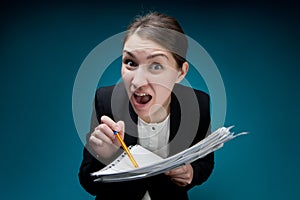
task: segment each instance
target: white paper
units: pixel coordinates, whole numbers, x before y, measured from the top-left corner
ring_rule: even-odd
[[[218,129],[196,144],[187,149],[172,156],[164,159],[152,152],[139,145],[131,146],[130,151],[134,158],[138,162],[139,167],[135,169],[129,158],[125,152],[122,154],[110,164],[104,168],[91,174],[96,177],[95,181],[110,182],[128,181],[156,175],[167,171],[182,165],[190,163],[209,154],[210,153],[219,149],[223,147],[224,143],[235,138],[235,137],[246,134],[248,133],[246,132],[235,134],[229,131],[234,127],[233,126],[226,128],[227,127],[222,127]]]

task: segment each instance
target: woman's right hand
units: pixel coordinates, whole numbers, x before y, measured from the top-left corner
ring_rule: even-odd
[[[95,152],[97,156],[98,157],[106,159],[110,158],[119,148],[121,144],[119,142],[113,131],[114,130],[118,132],[122,139],[124,138],[124,122],[122,121],[115,122],[110,118],[106,116],[102,116],[101,119],[101,124],[96,127],[94,131],[91,135],[89,139],[89,143],[92,148]]]

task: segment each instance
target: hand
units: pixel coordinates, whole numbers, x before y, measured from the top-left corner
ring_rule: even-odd
[[[191,165],[192,164],[188,164],[186,165],[185,165],[169,171],[164,174],[168,176],[169,176],[172,181],[179,186],[183,187],[186,186],[192,182],[193,176],[193,169]]]
[[[120,144],[113,131],[113,130],[118,131],[122,139],[124,138],[124,122],[122,121],[115,122],[110,118],[106,116],[102,116],[101,119],[101,124],[96,127],[94,131],[91,135],[89,139],[89,143],[96,154],[98,156],[105,159],[110,158],[119,148],[121,144]]]

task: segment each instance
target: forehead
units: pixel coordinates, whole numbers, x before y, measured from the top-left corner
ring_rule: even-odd
[[[147,39],[148,38],[143,38],[137,35],[138,34],[134,34],[130,36],[129,36],[126,42],[125,42],[123,50],[125,50],[129,52],[135,51],[150,52],[157,51],[161,51],[168,52],[167,50],[160,45],[151,40]]]

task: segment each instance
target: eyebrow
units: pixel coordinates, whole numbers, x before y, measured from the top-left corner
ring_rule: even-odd
[[[159,56],[165,57],[168,61],[169,59],[165,54],[161,53],[156,53],[158,54],[154,54],[147,56],[147,59],[151,59]]]
[[[129,54],[131,57],[136,58],[136,56],[132,53],[126,50],[123,50],[123,52]]]
[[[169,59],[165,54],[161,53],[155,53],[157,54],[153,54],[146,57],[146,59],[152,59],[159,56],[165,57],[168,61]],[[126,50],[123,50],[123,52],[129,54],[131,57],[136,58],[136,57],[133,53]]]

